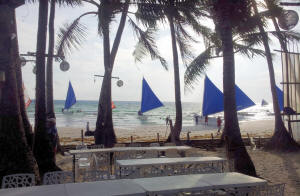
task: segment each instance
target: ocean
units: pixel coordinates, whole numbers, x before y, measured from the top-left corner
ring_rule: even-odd
[[[140,102],[132,101],[113,101],[116,107],[113,111],[113,118],[114,126],[118,128],[127,128],[141,126],[148,126],[165,125],[165,120],[168,115],[175,121],[175,102],[163,102],[164,106],[150,111],[144,114],[145,118],[142,119],[138,117],[137,112],[140,108]],[[85,127],[87,122],[89,122],[91,127],[95,126],[97,117],[98,101],[79,101],[71,108],[74,113],[66,114],[62,113],[62,109],[64,106],[64,100],[54,100],[57,127]],[[238,117],[240,122],[246,121],[263,120],[269,120],[274,118],[273,113],[272,104],[262,107],[259,102],[257,105],[238,112]],[[200,114],[201,108],[201,103],[182,102],[183,116],[183,126],[192,126],[195,124],[194,119],[194,114]],[[31,123],[34,123],[34,100],[27,109],[27,112]],[[212,115],[212,117],[223,116],[223,112],[218,114]]]

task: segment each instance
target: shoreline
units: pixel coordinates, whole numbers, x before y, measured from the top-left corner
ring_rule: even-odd
[[[148,125],[146,126],[142,126],[119,128],[115,128],[115,132],[117,139],[118,143],[130,142],[132,136],[133,142],[152,142],[157,141],[158,133],[160,141],[166,140],[170,132],[170,128],[163,125],[150,126]],[[247,137],[249,133],[249,137],[270,137],[273,135],[274,127],[274,120],[260,120],[256,121],[248,121],[239,123],[242,137]],[[217,133],[217,128],[213,127],[193,126],[183,127],[183,131],[181,132],[180,139],[187,139],[187,133],[189,132],[190,140],[205,139],[211,138],[212,133],[215,138],[221,137]],[[81,142],[81,129],[84,133],[86,129],[81,127],[58,127],[58,132],[60,139],[61,145],[78,144]],[[94,136],[84,137],[84,142],[90,144],[94,142]],[[95,130],[92,127],[91,130]]]

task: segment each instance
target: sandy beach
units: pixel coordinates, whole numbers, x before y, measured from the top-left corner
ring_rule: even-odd
[[[165,140],[168,135],[170,131],[169,127],[163,126],[135,126],[137,127],[125,128],[115,128],[116,133],[118,142],[129,142],[132,136],[134,142],[149,141],[156,141],[158,133],[161,141]],[[240,122],[240,126],[241,132],[243,137],[247,137],[247,133],[252,137],[257,137],[259,136],[264,137],[268,137],[272,136],[274,127],[274,120],[262,120],[260,121],[254,121]],[[61,142],[62,145],[69,144],[74,144],[78,143],[81,139],[81,130],[85,131],[85,127],[58,127],[58,130]],[[187,132],[190,131],[190,139],[199,139],[210,138],[212,134],[217,137],[217,128],[213,127],[207,127],[207,130],[202,127],[197,130],[197,126],[192,127],[183,127],[183,130],[181,134],[181,138],[184,139],[187,137]],[[93,137],[84,137],[84,141],[87,143],[93,143]],[[95,128],[91,128],[92,130]]]
[[[250,156],[255,165],[258,176],[267,180],[269,184],[278,184],[285,183],[285,196],[296,196],[300,195],[300,158],[299,153],[279,153],[267,152],[260,149],[252,150],[248,146],[247,148]],[[169,129],[166,130],[166,126],[145,126],[141,127],[134,127],[131,129],[116,129],[116,131],[118,142],[130,142],[130,136],[133,136],[134,141],[147,141],[156,140],[156,134],[159,133],[162,138],[169,133]],[[253,121],[240,123],[241,134],[246,137],[247,133],[251,136],[256,136],[269,137],[273,134],[274,122],[273,120],[265,120],[261,121]],[[63,144],[74,144],[80,142],[81,128],[67,127],[59,128],[59,133]],[[225,148],[218,148],[213,151],[209,151],[197,148],[195,148],[186,155],[188,156],[213,156],[226,157]],[[211,137],[211,133],[216,134],[217,130],[213,129],[214,130],[193,130],[190,135],[192,139],[202,139]],[[66,157],[59,154],[57,157],[58,166],[65,170],[72,170],[71,157]],[[85,138],[85,142],[88,143],[93,141],[93,137]],[[185,139],[187,131],[183,131],[181,136]]]

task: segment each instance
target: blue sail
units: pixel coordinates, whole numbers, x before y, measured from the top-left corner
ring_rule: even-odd
[[[283,111],[284,105],[283,91],[278,87],[276,85],[276,91],[278,99],[280,110],[281,111]]]
[[[150,87],[144,78],[143,77],[142,90],[142,97],[141,108],[141,112],[143,113],[156,108],[163,106],[162,102],[159,100]]]
[[[236,103],[237,111],[242,110],[249,107],[253,106],[256,104],[239,88],[236,84],[235,86],[235,91]]]
[[[76,103],[76,99],[74,91],[70,81],[69,80],[69,85],[66,99],[65,104],[65,105],[64,109],[68,109],[73,105]]]
[[[202,108],[202,115],[205,116],[223,111],[224,111],[224,96],[222,92],[212,83],[210,79],[206,76],[205,78],[204,85],[204,94]],[[235,87],[235,92],[237,111],[238,111],[252,106],[256,104],[239,88],[236,84]]]
[[[223,99],[223,93],[212,83],[210,79],[206,76],[204,82],[204,91],[202,109],[202,115],[205,116],[223,111],[224,110]]]

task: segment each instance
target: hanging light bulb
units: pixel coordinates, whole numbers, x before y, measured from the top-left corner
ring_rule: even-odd
[[[36,66],[34,66],[32,71],[35,75],[36,73]]]
[[[67,61],[63,60],[60,64],[60,69],[63,71],[68,71],[70,67],[70,65]]]
[[[20,59],[21,65],[22,67],[26,65],[26,59],[25,58],[21,56]]]
[[[122,80],[118,80],[117,82],[117,86],[120,87],[124,86],[123,85],[123,81]]]
[[[278,18],[278,24],[280,27],[281,28],[285,30],[290,30],[296,26],[299,20],[299,16],[298,16],[297,12],[296,12],[293,10],[286,10],[285,9],[284,14],[283,14],[279,17]]]

